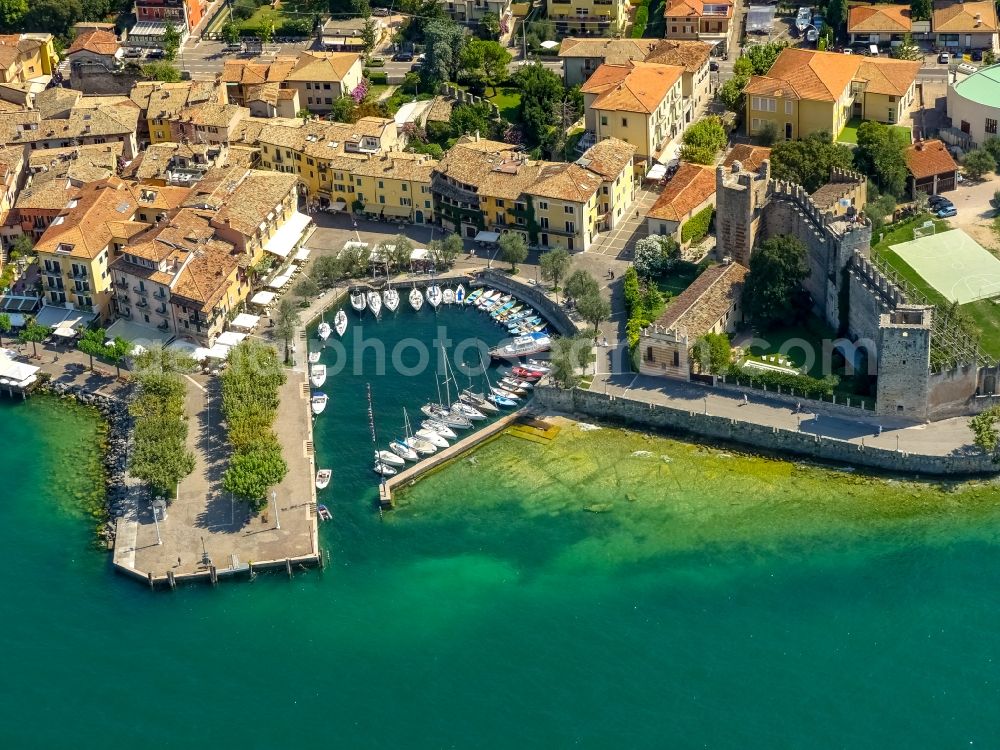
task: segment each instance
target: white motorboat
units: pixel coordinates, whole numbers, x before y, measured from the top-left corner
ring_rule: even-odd
[[[494,395],[501,396],[509,400],[518,401],[522,398],[517,394],[500,387],[492,387],[491,391]]]
[[[522,396],[527,393],[527,389],[519,385],[514,381],[509,378],[503,378],[499,381],[498,386],[512,393]]]
[[[390,450],[399,457],[407,461],[416,462],[419,458],[415,451],[407,444],[402,440],[398,439],[389,444]]]
[[[428,441],[437,448],[444,448],[448,447],[448,443],[444,437],[438,433],[436,431],[424,428],[416,431],[415,437]]]
[[[426,429],[432,430],[447,439],[453,440],[457,438],[456,433],[446,425],[438,420],[434,419],[426,419],[421,422],[421,426]]]
[[[528,358],[526,361],[526,365],[538,372],[547,373],[551,371],[551,367],[543,361]]]
[[[501,385],[506,388],[509,384],[511,390],[529,390],[534,388],[534,383],[524,379],[519,379],[512,376],[508,376],[501,379]]]
[[[479,299],[482,295],[485,289],[481,287],[473,290],[465,299],[465,304],[473,304],[477,303]],[[460,289],[462,288],[460,284]]]
[[[495,359],[504,359],[513,360],[521,357],[548,351],[551,347],[551,339],[546,335],[535,333],[530,335],[518,336],[506,344],[490,350],[490,356]]]
[[[403,466],[405,462],[404,458],[391,451],[382,450],[382,451],[375,451],[375,460],[391,466]]]
[[[509,408],[517,405],[515,400],[495,393],[491,393],[486,398],[494,404],[500,407]]]
[[[455,290],[455,302],[460,305],[464,304],[466,299],[466,291],[463,285],[459,284]]]
[[[419,311],[421,309],[424,299],[423,295],[419,289],[413,288],[409,294],[408,298],[411,306],[415,311]]]
[[[315,483],[317,489],[324,489],[329,485],[332,475],[332,470],[328,469],[320,469],[317,473]]]
[[[350,291],[350,302],[353,309],[358,312],[363,312],[366,306],[366,301],[364,292],[360,290]]]
[[[442,303],[442,292],[439,286],[435,285],[432,285],[427,288],[426,293],[427,302],[433,307],[436,308]]]
[[[459,414],[454,413],[447,408],[440,404],[427,404],[421,408],[421,411],[429,417],[442,422],[451,428],[466,429],[472,428],[471,421],[467,418]]]
[[[321,364],[315,364],[310,367],[310,382],[314,387],[319,388],[325,383],[327,375],[327,370],[325,365]]]
[[[394,289],[390,288],[383,291],[382,296],[385,307],[391,312],[396,312],[399,305],[400,299],[398,291]]]
[[[397,473],[396,469],[380,461],[376,461],[373,468],[376,473],[382,476],[392,476]]]
[[[459,396],[460,400],[482,411],[491,412],[498,412],[496,405],[486,400],[482,395],[466,390]]]
[[[477,307],[482,307],[495,297],[500,295],[500,291],[489,289],[491,290],[485,290],[477,299],[473,300]]]
[[[437,449],[431,442],[423,438],[414,436],[406,439],[406,444],[415,450],[418,454],[427,455],[435,453]]]
[[[380,314],[382,306],[382,296],[376,291],[369,291],[366,296],[368,309],[377,317]]]
[[[308,353],[308,363],[313,364],[320,362],[321,352],[316,351]]]
[[[442,292],[442,302],[447,305],[455,304],[456,300],[456,296],[454,290],[449,288],[445,288]]]
[[[339,310],[335,315],[334,328],[339,336],[343,337],[348,325],[348,319],[346,314],[343,310]]]
[[[460,415],[468,419],[477,421],[486,419],[485,415],[476,408],[460,400],[452,404],[452,412]]]
[[[324,341],[330,337],[331,333],[331,326],[326,322],[324,321],[319,324],[317,331],[317,334],[320,339]]]
[[[313,415],[319,415],[324,411],[328,402],[328,396],[324,393],[317,391],[312,394],[310,405]]]

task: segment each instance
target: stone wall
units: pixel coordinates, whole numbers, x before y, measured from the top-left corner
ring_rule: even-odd
[[[82,92],[86,95],[128,95],[137,81],[142,80],[141,72],[133,65],[117,71],[109,71],[105,65],[97,63],[78,62],[71,67],[70,79],[71,87]]]
[[[515,296],[520,300],[528,302],[551,324],[563,335],[574,335],[580,331],[581,327],[571,319],[563,307],[556,303],[554,299],[548,296],[542,287],[527,284],[505,273],[494,270],[485,270],[477,277],[477,282],[503,291]]]
[[[961,365],[949,370],[930,373],[928,385],[929,393],[927,415],[932,421],[972,413],[979,380],[979,367],[971,365]],[[981,403],[992,399],[980,399]]]
[[[988,456],[977,454],[954,456],[931,456],[863,446],[842,440],[744,422],[726,417],[710,415],[579,389],[567,391],[548,386],[536,387],[533,404],[543,409],[586,415],[594,418],[611,420],[632,427],[638,426],[675,431],[747,445],[751,449],[782,452],[828,461],[908,474],[948,475],[996,474],[1000,469]]]

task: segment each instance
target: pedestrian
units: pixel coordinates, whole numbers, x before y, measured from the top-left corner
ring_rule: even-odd
[[[177,567],[180,567],[181,563],[181,558],[182,557],[178,556],[177,561]]]
[[[880,424],[879,423],[877,433],[880,437],[883,431],[883,426]]]
[[[608,347],[608,340],[606,336],[607,335],[603,336],[603,345],[604,347]]]
[[[796,413],[800,413],[801,411],[801,402],[797,402],[796,405]]]
[[[610,280],[614,280],[615,276],[614,272],[613,271],[609,269],[610,279]]]
[[[748,405],[748,395],[746,394],[744,394],[744,406],[747,405]]]

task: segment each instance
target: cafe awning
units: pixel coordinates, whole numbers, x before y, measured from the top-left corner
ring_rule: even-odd
[[[251,299],[251,304],[265,306],[271,304],[275,298],[276,294],[266,291],[262,291],[255,294]]]
[[[240,313],[235,317],[231,323],[231,327],[249,330],[253,329],[259,324],[260,317],[246,313]]]
[[[498,232],[486,231],[479,231],[475,237],[475,241],[480,242],[493,243],[499,241],[500,235]]]
[[[302,235],[312,220],[308,215],[295,211],[281,226],[264,246],[265,251],[282,258],[286,258],[299,241]]]
[[[294,261],[299,262],[304,261],[308,259],[311,253],[311,248],[304,246],[298,249],[294,257]]]
[[[247,334],[233,331],[226,331],[219,335],[215,343],[227,346],[235,346],[248,337]]]

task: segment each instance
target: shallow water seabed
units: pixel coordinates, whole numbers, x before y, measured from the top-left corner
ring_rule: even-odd
[[[585,566],[639,563],[658,555],[690,552],[712,546],[792,553],[809,554],[811,545],[837,546],[862,537],[909,536],[924,543],[949,538],[952,524],[978,530],[977,537],[994,541],[999,533],[981,520],[1000,518],[1000,493],[995,481],[944,482],[908,481],[736,452],[613,427],[596,430],[571,422],[550,445],[540,445],[505,434],[409,487],[396,489],[397,524],[438,523],[453,516],[481,529],[484,545],[505,525],[518,536],[537,534],[544,538],[547,521],[559,524],[558,537],[576,532],[577,540],[560,551],[555,544],[552,549],[560,565]]]

